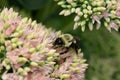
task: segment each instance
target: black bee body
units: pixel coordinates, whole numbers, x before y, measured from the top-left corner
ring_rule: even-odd
[[[75,50],[75,51],[77,54],[80,47],[79,46],[79,39],[76,39],[78,38],[71,36],[73,35],[68,34],[64,34],[62,35],[55,40],[53,44],[55,46],[58,48],[61,48],[62,47],[66,49],[66,50],[59,54],[63,54],[68,52],[70,50],[68,49],[72,49],[71,48]]]
[[[77,55],[78,54],[78,50],[80,47],[78,41],[76,39],[76,43],[72,42],[73,43],[69,46],[72,48],[76,51]]]
[[[54,45],[58,45],[58,47],[63,47],[61,46],[65,44],[61,38],[57,38],[53,44]]]

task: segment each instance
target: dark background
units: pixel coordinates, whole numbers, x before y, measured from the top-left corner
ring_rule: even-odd
[[[118,32],[113,31],[111,32],[107,31],[104,27],[97,30],[90,31],[87,29],[86,28],[85,32],[81,32],[80,28],[76,29],[78,30],[73,30],[73,20],[74,14],[71,15],[66,17],[58,15],[62,8],[58,6],[56,2],[53,1],[55,0],[0,0],[0,8],[1,10],[6,7],[10,7],[14,8],[15,11],[19,12],[19,14],[23,17],[27,17],[31,18],[39,23],[43,23],[46,27],[51,27],[56,30],[60,30],[65,33],[69,33],[79,37],[80,39],[80,45],[84,54],[84,58],[86,58],[89,65],[89,67],[86,72],[86,76],[85,80],[120,80],[120,33]]]

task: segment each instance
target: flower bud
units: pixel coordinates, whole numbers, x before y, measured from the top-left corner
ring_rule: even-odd
[[[16,43],[12,43],[12,47],[14,50],[17,46],[17,44]]]
[[[57,5],[62,5],[66,2],[63,1],[61,1],[57,3],[59,4]]]
[[[78,16],[76,16],[74,19],[75,23],[76,22],[81,18]]]
[[[19,57],[18,60],[19,63],[24,63],[29,60],[27,60],[27,59],[23,57]]]
[[[29,51],[31,53],[33,53],[37,50],[34,48],[30,48]]]
[[[3,27],[5,28],[3,29],[7,29],[10,25],[7,23],[5,23]]]
[[[26,17],[22,19],[22,22],[25,23],[28,21],[28,18]]]
[[[47,57],[47,61],[52,61],[53,59],[53,57],[51,56],[49,57]]]
[[[5,48],[4,46],[0,46],[0,50],[2,51],[6,49]]]
[[[43,61],[39,61],[38,64],[40,66],[42,66],[46,63]]]
[[[5,66],[6,69],[9,70],[11,68],[10,65]]]
[[[29,72],[30,70],[30,68],[29,67],[25,67],[24,70],[25,72]]]
[[[22,68],[18,68],[17,72],[20,74],[23,73],[24,69]]]
[[[70,10],[66,10],[64,14],[64,16],[67,16],[71,14]]]
[[[30,66],[38,66],[38,63],[34,62],[29,63],[32,65]]]
[[[62,80],[65,79],[71,78],[70,77],[70,75],[68,74],[61,74],[60,77]]]
[[[12,37],[11,42],[16,43],[18,40],[18,38],[13,38]]]

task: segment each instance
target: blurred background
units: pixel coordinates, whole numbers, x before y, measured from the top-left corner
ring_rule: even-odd
[[[70,16],[64,17],[65,16],[60,16],[59,13],[62,9],[62,8],[58,6],[56,2],[53,1],[55,0],[0,0],[0,10],[1,10],[6,7],[10,7],[14,8],[15,11],[19,12],[19,14],[23,17],[27,17],[31,18],[39,23],[43,23],[48,29],[50,27],[56,30],[60,30],[65,33],[69,33],[79,37],[80,39],[80,45],[82,49],[82,52],[84,52],[84,58],[86,58],[89,65],[89,67],[86,72],[86,75],[85,80],[120,80],[120,32],[114,32],[116,31],[108,32],[104,27],[97,30],[90,31],[87,29],[86,28],[85,32],[81,32],[81,30],[79,27],[77,30],[73,30],[73,20],[74,14]]]

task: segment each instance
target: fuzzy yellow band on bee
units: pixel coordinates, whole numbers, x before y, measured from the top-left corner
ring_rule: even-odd
[[[63,46],[68,47],[72,44],[73,36],[69,34],[64,34],[59,36],[61,39],[62,37],[63,42],[64,40],[65,45]]]

